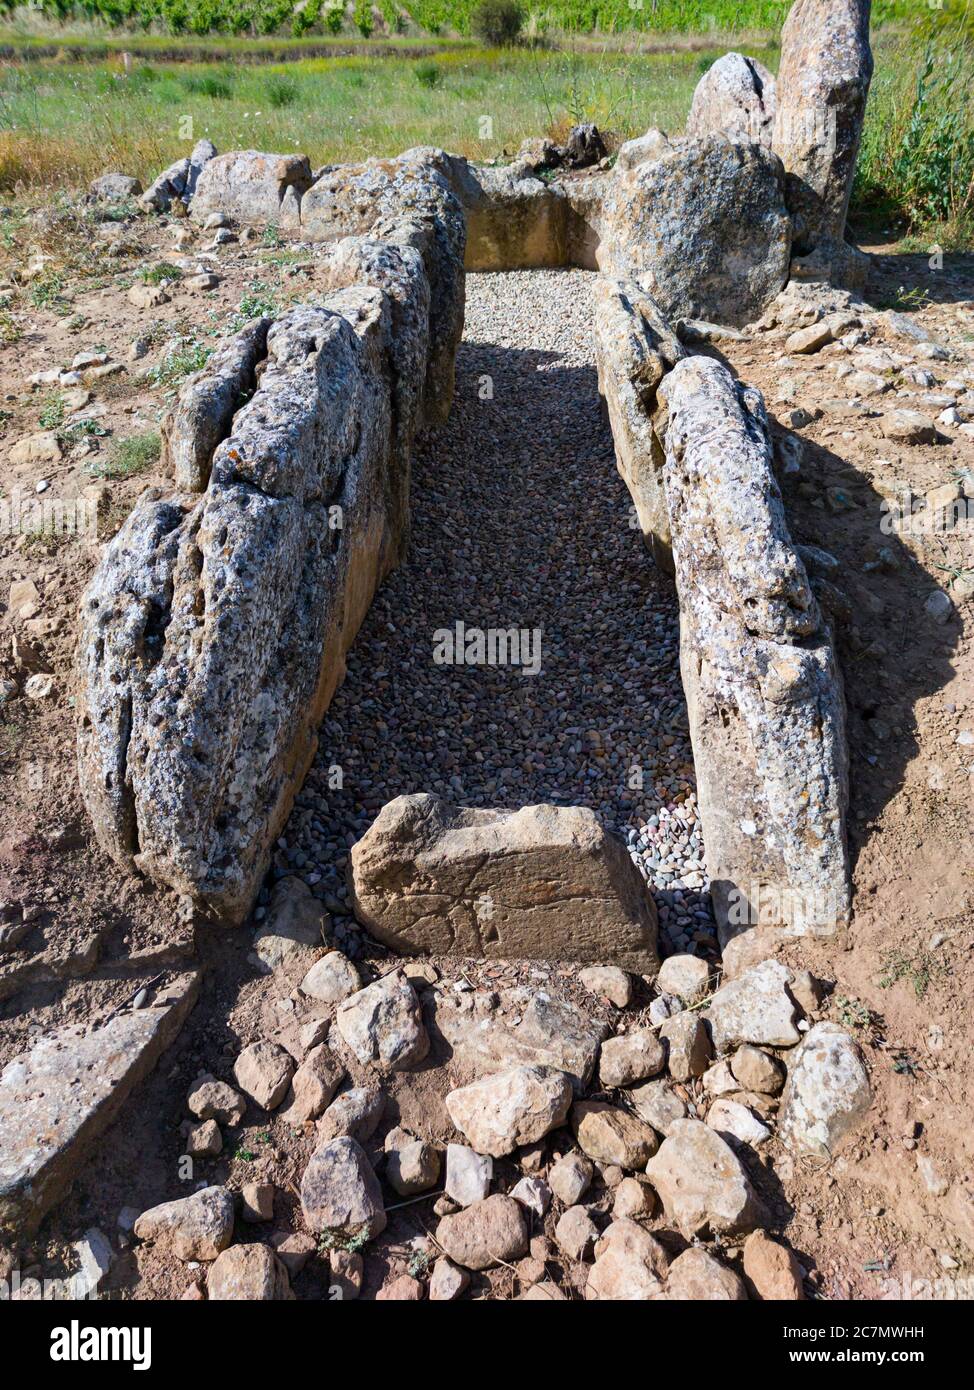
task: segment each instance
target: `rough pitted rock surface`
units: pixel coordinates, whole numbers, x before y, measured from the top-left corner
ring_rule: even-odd
[[[515,1260],[526,1253],[527,1245],[527,1227],[519,1204],[510,1197],[500,1194],[496,1194],[453,1215],[444,1217],[437,1227],[436,1238],[448,1257],[459,1266],[477,1271],[489,1268],[498,1262]]]
[[[783,27],[777,87],[778,96],[772,147],[785,167],[787,204],[796,218],[796,250],[805,253],[821,246],[841,248],[873,64],[869,40],[870,0],[795,0]]]
[[[262,1243],[233,1246],[221,1253],[210,1267],[207,1276],[207,1297],[209,1301],[281,1301],[293,1298],[286,1269],[271,1250]]]
[[[729,934],[768,915],[795,933],[832,933],[847,919],[850,894],[845,832],[848,792],[844,697],[831,636],[789,534],[781,495],[772,470],[772,453],[764,402],[759,392],[738,385],[721,363],[695,355],[680,362],[665,379],[660,391],[667,410],[665,479],[681,610],[681,665],[688,706],[710,873],[718,923]]]
[[[208,161],[197,182],[191,205],[191,217],[203,223],[213,212],[221,212],[242,224],[277,225],[282,219],[286,221],[300,202],[300,197],[313,182],[308,156],[297,154],[279,154],[245,150],[218,155]]]
[[[171,885],[211,916],[237,922],[251,905],[273,845],[315,750],[316,728],[342,674],[342,660],[379,582],[398,558],[406,519],[402,492],[392,485],[394,360],[390,297],[378,289],[362,287],[332,293],[327,308],[296,308],[275,321],[267,334],[265,366],[255,393],[233,418],[230,433],[216,448],[204,494],[146,492],[109,547],[82,603],[78,737],[81,784],[100,842],[120,863]]]
[[[633,499],[642,535],[660,567],[672,573],[669,517],[662,478],[664,453],[654,435],[652,422],[657,404],[657,390],[666,372],[686,354],[654,299],[634,282],[601,276],[595,282],[595,344],[599,390],[605,400],[616,453],[617,466]]]
[[[605,196],[598,261],[603,273],[635,281],[656,300],[666,317],[700,319],[738,327],[759,317],[786,283],[790,259],[791,224],[784,202],[784,175],[778,158],[762,146],[733,140],[722,134],[670,139],[659,131],[648,133],[640,162],[633,167],[618,167]]]
[[[364,834],[384,804],[403,793],[430,792],[467,806],[574,805],[583,799],[625,842],[654,895],[665,937],[685,951],[695,931],[713,931],[678,661],[676,612],[671,588],[648,560],[630,520],[630,499],[616,474],[611,434],[592,402],[597,387],[593,356],[592,276],[578,271],[526,271],[513,275],[468,276],[466,335],[457,359],[457,394],[449,423],[419,438],[413,462],[411,539],[408,556],[380,590],[347,659],[347,674],[322,725],[318,758],[297,801],[275,863],[313,882],[315,893],[345,902],[349,916],[335,918],[339,946],[359,940],[347,903],[344,862],[349,845]],[[433,634],[462,618],[468,626],[508,626],[514,613],[523,627],[542,629],[542,675],[525,678],[517,666],[437,666],[432,662]],[[541,528],[522,524],[528,508],[549,519]],[[338,763],[345,771],[343,787],[333,787],[328,770]],[[491,378],[493,398],[483,399],[483,377]],[[632,786],[629,770],[638,767],[643,786]]]
[[[446,1098],[446,1107],[451,1119],[477,1152],[501,1158],[521,1145],[534,1143],[563,1122],[572,1102],[573,1092],[570,1079],[563,1073],[547,1067],[522,1067],[498,1073],[451,1092]]]
[[[749,1231],[762,1222],[763,1211],[744,1168],[728,1144],[713,1130],[698,1120],[684,1119],[674,1123],[659,1149],[646,1165],[646,1173],[661,1199],[667,1220],[673,1223],[687,1239],[708,1232],[714,1235],[728,1235]]]
[[[380,1184],[366,1155],[356,1140],[349,1137],[339,1137],[319,1146],[312,1155],[301,1182],[301,1203],[305,1221],[312,1232],[336,1231],[348,1236],[360,1236],[370,1240],[385,1228],[387,1221]]]
[[[429,1051],[429,1039],[422,1019],[418,996],[400,971],[392,971],[381,979],[345,999],[336,1012],[336,1024],[341,1036],[363,1064],[371,1064],[384,1071],[395,1071],[419,1065]]]
[[[177,1258],[184,1261],[212,1261],[229,1245],[232,1238],[234,1221],[233,1196],[223,1187],[211,1186],[183,1198],[161,1204],[142,1213],[134,1223],[134,1234],[139,1240],[165,1242]]]
[[[69,1025],[38,1038],[29,1050],[13,1058],[0,1074],[0,1111],[5,1119],[0,1129],[0,1229],[22,1234],[34,1229],[54,1203],[58,1202],[105,1129],[112,1123],[135,1087],[148,1074],[179,1031],[198,994],[198,978],[183,975],[171,986],[174,1003],[119,1014],[102,1026]]]
[[[823,1022],[815,1025],[788,1059],[788,1079],[783,1093],[779,1115],[779,1134],[785,1145],[799,1153],[811,1154],[819,1158],[831,1158],[837,1143],[859,1123],[871,1104],[871,1086],[861,1050],[853,1038],[837,1024]]]
[[[746,970],[715,993],[704,1014],[709,1023],[715,1047],[718,1053],[726,1053],[743,1044],[760,1044],[789,1047],[800,1041],[801,1037],[796,1024],[798,1010],[788,988],[795,976],[790,968],[775,960],[766,960]]]
[[[701,78],[695,90],[685,129],[687,135],[700,136],[719,131],[770,147],[775,113],[776,93],[775,78],[759,61],[736,52],[729,52],[717,60]]]
[[[529,806],[514,812],[460,808],[427,794],[398,798],[387,805],[351,853],[351,882],[356,916],[374,936],[394,949],[480,957],[616,960],[648,973],[657,968],[655,907],[621,842],[605,832],[592,811],[581,807]]]

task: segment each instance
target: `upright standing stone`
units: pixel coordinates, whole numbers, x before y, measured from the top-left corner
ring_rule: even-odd
[[[841,248],[873,64],[869,41],[870,0],[796,0],[782,30],[781,60],[777,83],[777,102],[772,148],[782,161],[787,175],[786,200],[795,220],[795,249],[803,254],[829,243]]]
[[[760,62],[736,52],[729,52],[716,61],[702,77],[696,87],[687,121],[686,131],[688,135],[701,136],[717,131],[770,147],[775,114],[776,86],[774,77]]]

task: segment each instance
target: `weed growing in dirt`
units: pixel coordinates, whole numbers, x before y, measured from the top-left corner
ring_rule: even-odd
[[[52,310],[57,313],[67,313],[67,300],[65,292],[66,287],[62,275],[55,270],[46,270],[31,283],[28,293],[29,300],[35,308]]]
[[[94,476],[107,479],[121,479],[142,473],[159,461],[161,449],[160,436],[152,431],[115,442],[108,459],[95,461],[90,470]]]
[[[48,398],[41,410],[38,417],[38,422],[41,428],[47,430],[56,429],[63,421],[65,414],[65,407],[63,399],[59,394]]]
[[[160,385],[171,390],[177,388],[185,378],[203,367],[210,356],[211,350],[198,342],[191,341],[177,343],[167,352],[159,363],[148,372],[148,378],[153,385]]]
[[[875,1018],[873,1012],[859,999],[842,995],[837,995],[834,1001],[837,1018],[841,1025],[855,1031],[872,1031],[875,1026]]]
[[[906,980],[911,984],[917,999],[923,999],[935,980],[949,974],[949,969],[943,961],[925,949],[912,954],[902,949],[894,949],[885,953],[880,959],[881,973],[878,982],[880,988],[888,989],[901,980]]]
[[[170,262],[162,261],[150,267],[145,268],[141,273],[141,277],[144,283],[150,285],[163,285],[181,279],[181,273],[179,268]]]

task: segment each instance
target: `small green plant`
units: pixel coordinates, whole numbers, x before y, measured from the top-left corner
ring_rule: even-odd
[[[888,989],[901,980],[906,980],[911,984],[917,999],[924,999],[933,981],[948,974],[948,968],[944,962],[925,949],[913,953],[900,949],[895,949],[885,953],[880,960],[882,974],[877,982],[881,988]]]
[[[496,47],[513,46],[520,35],[524,19],[523,12],[517,0],[480,0],[470,15],[470,27],[475,36],[485,44]]]
[[[21,331],[11,314],[3,308],[0,312],[0,345],[10,345],[18,341],[21,335]]]
[[[65,288],[63,277],[56,271],[47,269],[30,284],[28,298],[34,307],[40,309],[51,309],[59,312],[63,310],[65,303]]]
[[[146,432],[115,443],[107,459],[98,461],[91,466],[93,476],[109,479],[122,479],[142,473],[157,463],[161,452],[161,437],[155,432]]]
[[[441,77],[441,70],[434,62],[420,62],[414,70],[417,82],[422,86],[428,89],[433,89],[439,84]]]
[[[201,369],[209,358],[211,350],[194,341],[177,343],[167,352],[159,363],[146,374],[151,383],[171,389],[178,387],[186,377]]]
[[[279,74],[271,74],[265,84],[265,88],[269,105],[275,109],[281,109],[293,105],[299,94],[299,85],[293,78]]]
[[[164,285],[178,280],[182,277],[179,268],[171,262],[161,261],[152,266],[142,269],[141,278],[146,285]]]
[[[347,1235],[343,1235],[338,1232],[327,1232],[322,1235],[318,1244],[319,1253],[326,1254],[333,1250],[343,1250],[352,1253],[360,1252],[368,1243],[368,1235],[363,1227],[357,1231]]]
[[[279,230],[276,224],[269,223],[265,228],[262,234],[261,242],[263,247],[271,249],[281,246],[281,239]]]
[[[253,279],[239,302],[236,311],[231,315],[228,326],[228,332],[237,332],[253,319],[275,313],[279,307],[278,297],[272,288],[262,281]]]
[[[65,406],[63,398],[59,395],[55,395],[48,398],[41,410],[38,417],[38,422],[41,428],[45,430],[57,429],[63,422],[65,415]]]
[[[842,995],[837,995],[834,1002],[839,1022],[845,1027],[857,1031],[867,1031],[872,1029],[874,1025],[874,1017],[872,1011],[859,999]]]

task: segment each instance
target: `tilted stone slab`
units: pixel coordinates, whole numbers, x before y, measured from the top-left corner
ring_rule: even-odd
[[[175,407],[167,414],[162,427],[162,469],[173,478],[177,489],[186,492],[202,492],[208,483],[213,454],[217,446],[229,432],[233,415],[256,389],[256,367],[265,355],[270,318],[264,317],[254,321],[243,330],[216,348],[202,369],[182,384]]]
[[[454,389],[454,359],[463,328],[466,225],[463,210],[451,187],[452,157],[438,150],[408,152],[397,159],[336,166],[322,171],[302,199],[294,226],[304,240],[328,242],[356,235],[414,248],[421,255],[430,287],[429,352],[424,399],[424,418],[427,423],[443,422],[448,416]]]
[[[653,299],[634,283],[598,277],[595,282],[595,349],[600,393],[606,400],[618,468],[632,496],[643,537],[661,568],[672,572],[669,518],[662,478],[664,454],[651,423],[657,406],[657,391],[666,372],[686,354]]]
[[[709,358],[694,356],[680,361],[664,380],[658,393],[667,413],[665,481],[681,617],[681,670],[687,701],[708,872],[721,936],[755,923],[783,925],[796,934],[834,932],[847,921],[850,902],[845,827],[848,793],[844,698],[832,641],[788,532],[782,500],[772,470],[772,451],[761,393],[738,385],[725,367]]]
[[[400,951],[498,958],[536,958],[618,962],[643,972],[657,969],[655,906],[622,843],[604,830],[593,812],[583,807],[529,806],[515,812],[457,807],[427,793],[399,797],[388,803],[351,852],[349,877],[356,917],[376,938]]]
[[[51,1207],[60,1200],[98,1140],[119,1113],[134,1088],[148,1074],[179,1031],[196,998],[199,984],[195,974],[180,977],[164,990],[168,1002],[120,1014],[101,1025],[71,1025],[39,1038],[28,1051],[9,1062],[0,1076],[0,1232],[20,1239],[34,1231]]]
[[[774,76],[758,61],[736,52],[730,52],[718,59],[701,78],[695,89],[686,125],[686,135],[699,136],[720,132],[770,147],[776,106],[776,85]]]
[[[332,293],[326,307],[294,309],[271,325],[257,388],[216,450],[204,494],[147,492],[110,546],[83,600],[78,708],[79,780],[100,842],[121,864],[172,886],[208,915],[233,923],[245,916],[315,750],[317,726],[344,671],[343,659],[380,581],[401,554],[407,497],[395,470],[407,467],[402,451],[416,421],[396,415],[418,399],[423,365],[423,292],[415,276],[417,344],[393,343],[394,299],[381,289],[361,284]],[[420,373],[412,383],[399,378],[407,362]]]
[[[873,65],[869,39],[871,0],[796,0],[782,28],[776,111],[772,148],[781,159],[787,175],[786,198],[795,220],[795,250],[802,254],[818,249],[827,256],[832,250],[839,264],[846,259],[843,237]]]
[[[603,203],[598,261],[603,272],[621,279],[634,279],[653,296],[668,319],[695,318],[738,327],[757,318],[787,282],[792,227],[784,199],[784,175],[779,159],[763,146],[717,134],[670,139],[656,130],[638,140],[638,156],[624,146]]]
[[[211,213],[220,212],[243,224],[275,225],[280,221],[296,218],[301,196],[312,183],[312,172],[307,155],[265,153],[252,150],[229,152],[210,159],[198,177],[189,212],[195,221],[204,221]]]

